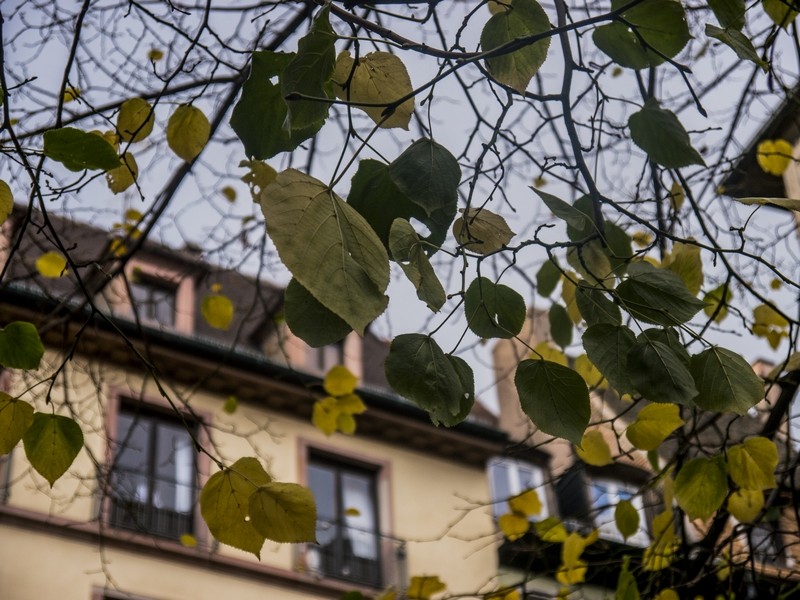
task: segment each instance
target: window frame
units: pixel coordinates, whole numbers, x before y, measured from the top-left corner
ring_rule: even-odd
[[[587,484],[587,497],[591,520],[600,533],[600,538],[631,546],[646,547],[650,545],[650,536],[647,528],[648,520],[644,494],[640,492],[640,487],[634,482],[618,477],[608,476],[590,475]],[[613,511],[621,500],[629,500],[639,514],[639,527],[636,533],[626,539],[617,529]],[[595,494],[596,486],[605,485],[607,490],[603,493],[610,498],[602,507],[597,506],[598,499]],[[598,522],[599,516],[607,511],[611,518],[603,523]],[[614,491],[607,491],[610,487]],[[628,497],[621,497],[626,493]]]
[[[154,323],[170,328],[175,327],[177,316],[178,292],[179,284],[166,279],[142,273],[134,277],[128,284],[130,288],[132,305],[141,320],[145,322]],[[158,314],[163,301],[169,314],[168,320],[161,318]],[[143,303],[137,299],[135,307],[134,305],[137,290],[144,290],[147,297]]]
[[[487,460],[487,475],[489,482],[491,500],[490,505],[493,517],[496,519],[509,512],[507,500],[529,489],[535,489],[542,505],[542,509],[539,515],[532,515],[529,519],[533,522],[541,520],[555,514],[550,498],[549,485],[549,470],[541,464],[520,458],[505,456],[497,456]],[[508,495],[501,497],[497,489],[494,473],[499,466],[507,468],[510,476],[507,481]],[[539,481],[531,487],[522,487],[520,468],[531,468],[531,474]]]

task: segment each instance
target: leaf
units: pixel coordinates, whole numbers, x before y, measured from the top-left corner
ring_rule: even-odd
[[[675,352],[666,344],[651,339],[641,334],[627,355],[628,373],[635,389],[643,396],[652,402],[674,403],[694,407],[694,399],[698,393],[692,376],[688,368]]]
[[[282,260],[297,281],[321,303],[362,335],[366,326],[384,311],[388,300],[383,293],[389,282],[388,255],[377,236],[362,217],[321,182],[294,169],[281,172],[261,195],[260,203],[265,217],[267,230]]]
[[[542,200],[551,212],[557,217],[565,222],[569,226],[578,230],[583,230],[593,226],[592,221],[584,212],[562,200],[552,195],[537,189],[531,188]]]
[[[562,286],[561,295],[569,315],[574,324],[579,324],[582,318],[576,302],[576,283],[577,275],[571,271],[562,275],[561,282]]]
[[[686,323],[705,305],[690,293],[680,278],[672,272],[655,268],[644,262],[632,264],[629,270],[629,277],[617,287],[616,294],[623,308],[635,318],[646,322],[670,326]]]
[[[327,393],[333,396],[342,396],[351,394],[355,391],[358,380],[358,378],[345,367],[340,365],[336,365],[331,368],[325,376],[323,383],[323,387]]]
[[[681,209],[685,201],[685,191],[681,185],[677,181],[673,181],[671,186],[669,198],[672,209],[677,212]]]
[[[341,412],[336,398],[329,396],[321,399],[315,402],[312,411],[312,424],[327,436],[331,436],[338,428],[339,422],[338,422]]]
[[[312,347],[317,348],[337,342],[346,337],[353,329],[337,315],[325,307],[304,288],[296,279],[292,278],[289,283],[284,293],[284,314],[286,322],[292,333]]]
[[[764,172],[772,175],[781,176],[793,161],[793,148],[790,142],[783,139],[778,139],[774,140],[763,140],[758,144],[756,158],[758,164]],[[742,198],[738,200],[742,203]]]
[[[498,519],[498,526],[503,535],[510,541],[515,541],[521,538],[527,533],[530,528],[530,522],[527,516],[521,514],[510,513],[501,515]]]
[[[220,191],[221,195],[230,203],[235,203],[237,196],[237,191],[233,186],[227,185],[221,188]],[[257,164],[266,164],[264,163],[260,163],[253,161]],[[248,162],[247,160],[242,162]],[[266,188],[266,185],[262,186]]]
[[[614,600],[640,600],[640,594],[636,579],[629,569],[630,556],[623,556],[623,565],[619,575]]]
[[[233,414],[237,411],[238,407],[238,398],[234,395],[229,395],[226,400],[223,406],[223,411],[227,414]]]
[[[515,376],[515,383],[523,410],[535,425],[545,433],[566,439],[574,443],[580,443],[589,420],[591,411],[588,390],[584,381],[576,372],[566,367],[550,361],[540,360],[524,360],[518,364]]]
[[[38,368],[44,352],[44,348],[37,330],[33,323],[18,321],[9,323],[5,328],[0,329],[0,365],[7,368],[34,370]]]
[[[0,456],[7,454],[17,445],[33,422],[34,408],[28,403],[12,397],[4,392],[0,392]]]
[[[626,540],[637,532],[639,528],[640,519],[639,512],[629,500],[620,500],[615,509],[615,523],[618,530]]]
[[[753,313],[753,321],[752,331],[757,337],[766,337],[772,348],[777,349],[781,339],[788,335],[788,321],[769,304],[762,304],[754,308]]]
[[[776,487],[775,472],[778,462],[778,452],[775,442],[764,437],[754,436],[728,449],[728,470],[731,478],[740,488],[752,490],[766,490]]]
[[[697,405],[705,410],[719,412],[733,412],[742,415],[764,398],[764,384],[756,375],[749,363],[741,356],[727,349],[714,346],[691,358],[690,371],[698,389],[698,395],[694,400]]]
[[[578,374],[582,377],[590,389],[604,390],[608,388],[608,384],[601,373],[589,359],[586,354],[581,354],[575,359],[573,367]]]
[[[576,287],[575,298],[578,309],[581,315],[586,322],[588,326],[602,324],[621,325],[622,321],[620,310],[618,306],[611,300],[607,297],[607,293],[600,289],[591,287],[585,284],[581,284]]]
[[[709,292],[704,296],[703,301],[706,305],[703,310],[709,318],[713,317],[715,322],[719,323],[727,316],[728,312],[727,307],[733,298],[733,293],[728,285],[723,284]]]
[[[481,34],[481,47],[483,52],[487,52],[520,38],[548,33],[551,28],[547,15],[536,0],[514,0],[510,8],[492,16],[484,27]],[[512,52],[485,59],[487,70],[497,81],[514,89],[520,93],[524,93],[530,81],[545,61],[550,42],[549,35],[540,40]]]
[[[188,162],[194,160],[206,146],[210,135],[210,124],[204,113],[199,109],[190,105],[181,105],[173,112],[168,121],[166,132],[167,143],[172,151],[178,156]]]
[[[556,348],[548,341],[541,341],[534,349],[530,356],[531,359],[536,360],[545,360],[553,362],[563,366],[568,366],[569,361],[566,355],[561,351]]]
[[[286,101],[288,108],[284,127],[291,131],[307,129],[326,119],[329,111],[327,99],[333,97],[330,80],[333,75],[336,57],[334,44],[336,37],[329,23],[329,7],[324,7],[316,17],[310,31],[298,42],[298,52],[286,66],[281,76],[281,92]],[[296,94],[318,98],[323,100],[305,100],[292,98]]]
[[[198,545],[198,541],[196,537],[191,534],[185,533],[180,536],[179,541],[182,546],[189,548],[196,548]]]
[[[466,363],[445,355],[441,349],[431,337],[419,334],[402,334],[393,339],[385,364],[385,373],[389,383],[395,391],[409,399],[428,412],[435,425],[440,421],[450,426],[454,418],[463,414],[465,402],[471,404],[474,400],[474,389],[470,384],[471,371],[467,372]]]
[[[567,252],[567,261],[586,281],[593,285],[597,285],[604,281],[613,275],[611,263],[606,250],[603,247],[599,239],[594,239],[575,247],[570,248]]]
[[[81,90],[78,88],[69,86],[64,89],[63,98],[64,103],[68,103],[73,101],[81,97]]]
[[[550,308],[548,314],[550,329],[550,333],[553,340],[563,349],[570,344],[572,340],[572,331],[573,327],[572,322],[565,308],[559,304],[553,303]]]
[[[163,59],[164,55],[162,50],[156,48],[152,48],[147,55],[148,59],[155,62]]]
[[[4,223],[11,214],[13,210],[14,202],[13,195],[9,185],[4,181],[0,179],[0,226]]]
[[[484,255],[499,251],[507,245],[515,235],[508,226],[504,218],[485,209],[470,208],[455,220],[452,229],[455,238],[466,250]]]
[[[415,287],[419,299],[426,303],[433,312],[438,312],[446,301],[446,293],[432,266],[421,241],[416,232],[408,221],[398,218],[393,222],[389,239],[389,247],[392,258],[398,263],[405,274]]]
[[[249,515],[250,498],[258,488],[271,482],[270,477],[256,458],[246,457],[237,460],[232,466],[212,475],[201,490],[199,502],[202,516],[212,534],[220,542],[253,554],[258,558],[266,536],[255,529]]]
[[[753,523],[762,510],[764,506],[764,497],[762,491],[756,490],[741,489],[732,493],[728,499],[727,506],[728,512],[741,523]]]
[[[795,211],[800,211],[800,199],[780,198],[748,197],[744,197],[740,198],[734,198],[736,201],[746,205],[772,205]]]
[[[669,436],[675,430],[683,426],[685,422],[680,417],[680,411],[678,406],[674,404],[651,404],[644,407],[637,416],[634,422],[629,425],[626,431],[627,438],[636,448],[647,451],[656,450]]]
[[[83,436],[80,426],[72,419],[65,416],[37,412],[33,416],[33,420],[22,438],[27,458],[33,468],[48,481],[51,487],[66,471],[71,465],[83,446]]]
[[[152,131],[154,124],[154,113],[152,108],[148,102],[142,98],[136,98],[127,99],[120,107],[120,110],[117,116],[117,132],[122,142],[139,142],[147,138]]]
[[[407,130],[414,110],[414,100],[413,96],[395,108],[391,114],[384,115],[388,105],[412,93],[413,88],[407,69],[400,58],[390,53],[379,51],[369,53],[359,58],[357,64],[348,50],[340,53],[336,61],[332,78],[336,97],[354,104],[368,115],[379,127],[386,128],[398,127]],[[381,106],[357,106],[362,103],[367,104],[376,104]]]
[[[562,276],[562,272],[555,258],[550,258],[543,263],[536,275],[536,288],[539,295],[546,298],[552,294],[559,282]]]
[[[751,41],[740,30],[733,28],[726,29],[717,27],[711,24],[706,24],[705,29],[706,35],[721,42],[733,50],[740,59],[752,62],[757,65],[766,73],[769,69],[769,64],[759,56]]]
[[[708,0],[708,5],[711,8],[720,24],[724,28],[733,28],[740,31],[745,25],[745,0]]]
[[[283,97],[280,84],[273,84],[270,79],[281,74],[285,68],[295,57],[295,53],[279,53],[268,51],[253,52],[250,76],[242,87],[242,95],[233,110],[230,122],[231,126],[244,145],[246,156],[261,160],[267,159],[281,152],[289,152],[295,149],[304,141],[316,134],[324,124],[323,118],[302,129],[289,130],[283,126],[287,118],[288,109]]]
[[[654,517],[652,523],[652,528],[653,542],[645,551],[642,566],[644,571],[656,571],[666,569],[672,562],[676,551],[674,522],[675,518],[670,504],[667,504],[668,508]]]
[[[576,451],[581,460],[588,465],[599,467],[605,466],[613,463],[611,451],[601,431],[594,429],[585,432],[580,444],[576,447]]]
[[[593,40],[596,46],[621,66],[636,69],[642,69],[664,63],[664,57],[673,58],[682,50],[691,37],[686,21],[685,13],[680,3],[669,0],[646,0],[625,11],[621,15],[625,22],[615,22],[598,27],[593,34]],[[612,0],[611,6],[612,10],[617,10],[626,5],[626,0]]]
[[[695,458],[686,463],[681,469],[675,479],[675,497],[679,505],[690,519],[708,520],[722,504],[727,494],[728,486],[724,458],[719,455],[711,458]]]
[[[542,541],[554,543],[561,543],[567,538],[567,532],[565,526],[557,517],[549,517],[535,523],[534,524],[535,531]]]
[[[674,328],[650,328],[643,331],[640,336],[652,341],[657,341],[662,343],[669,347],[681,362],[688,367],[690,364],[691,357],[686,350]]]
[[[501,284],[496,284],[484,277],[474,279],[467,290],[464,299],[464,309],[467,320],[468,326],[475,334],[482,338],[511,338],[518,334],[521,330],[525,320],[526,310],[525,301],[516,291],[509,287]]]
[[[679,276],[684,283],[691,294],[695,297],[699,292],[704,280],[702,260],[699,246],[677,242],[673,246],[672,252],[662,266]]]
[[[628,354],[635,344],[636,339],[632,331],[626,327],[607,324],[599,324],[588,327],[582,337],[584,348],[589,359],[620,394],[633,393],[634,387],[629,375],[628,362]]]
[[[138,166],[134,157],[131,153],[125,152],[119,159],[119,166],[106,172],[106,178],[109,188],[114,194],[118,194],[126,190],[134,184],[138,178],[139,171]]]
[[[406,593],[409,600],[429,600],[434,595],[446,590],[446,584],[441,581],[437,575],[432,576],[416,576],[412,577]]]
[[[775,24],[787,30],[789,26],[797,17],[798,11],[792,8],[796,4],[791,4],[785,0],[762,0],[762,6],[764,10],[769,16]]]
[[[119,158],[113,146],[100,136],[73,128],[66,127],[58,129],[49,130],[44,133],[44,146],[43,151],[46,156],[62,164],[71,171],[92,170],[106,170],[115,169],[119,164]]]
[[[56,279],[64,276],[67,272],[67,261],[61,253],[54,251],[50,251],[41,255],[36,259],[35,264],[38,273],[43,277],[52,279]]]
[[[542,505],[536,490],[532,489],[528,489],[508,499],[508,503],[509,507],[513,513],[528,517],[539,515],[542,509]]]
[[[316,509],[315,500],[311,490],[295,483],[287,483],[269,482],[259,487],[249,498],[249,512],[253,528],[267,539],[281,543],[316,542]]]
[[[628,123],[634,143],[647,153],[650,159],[662,166],[668,168],[678,168],[695,164],[706,166],[702,156],[693,148],[688,134],[674,113],[661,108],[656,100],[651,98],[647,101],[642,109],[630,116]],[[665,0],[672,4],[678,4],[669,0]]]
[[[201,303],[201,314],[208,325],[215,329],[226,331],[229,328],[234,316],[234,307],[232,301],[227,296],[220,294],[211,294],[205,296]]]

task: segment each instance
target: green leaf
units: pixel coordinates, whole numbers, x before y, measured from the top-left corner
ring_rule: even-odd
[[[606,251],[614,273],[618,276],[622,275],[627,269],[628,264],[634,256],[631,237],[619,226],[609,221],[605,221],[604,228],[606,247]]]
[[[725,319],[728,313],[727,307],[733,298],[733,294],[729,285],[723,284],[704,295],[703,302],[705,303],[704,312],[709,318],[714,317],[714,321],[718,323]]]
[[[680,408],[674,404],[651,404],[644,407],[637,416],[634,422],[629,425],[626,431],[626,435],[629,441],[638,449],[648,451],[657,449],[672,432],[684,425],[684,421],[680,418]]]
[[[622,321],[620,309],[613,301],[609,299],[603,290],[591,287],[585,284],[579,284],[576,288],[575,300],[581,315],[586,322],[588,326],[602,324],[621,325]]]
[[[764,437],[754,436],[728,449],[727,458],[730,477],[740,488],[751,490],[766,490],[776,487],[775,472],[779,458],[776,443]]]
[[[718,40],[733,50],[740,59],[752,62],[760,67],[762,71],[767,72],[769,68],[768,63],[759,56],[751,41],[740,31],[733,28],[723,29],[710,24],[706,24],[705,31],[706,35]]]
[[[785,0],[762,0],[762,6],[764,10],[769,16],[775,24],[787,30],[790,24],[794,21],[799,12],[791,7],[797,5]]]
[[[732,493],[728,498],[727,509],[729,513],[741,523],[750,523],[754,521],[763,509],[764,505],[764,496],[762,491],[756,490],[741,489]]]
[[[599,239],[593,239],[574,247],[570,248],[567,253],[567,261],[585,280],[592,284],[599,284],[609,278],[612,274],[612,267],[606,250]]]
[[[18,369],[37,369],[44,353],[44,348],[36,328],[32,323],[16,321],[8,324],[5,328],[0,329],[0,366]]]
[[[134,184],[138,178],[139,171],[137,163],[133,155],[129,152],[125,152],[119,159],[119,166],[106,172],[106,178],[109,189],[115,194],[119,194],[126,190]]]
[[[664,62],[663,56],[673,58],[682,50],[691,37],[681,3],[670,0],[646,0],[621,13],[624,22],[615,22],[598,27],[593,34],[593,40],[596,46],[621,66],[636,69],[642,69],[652,66],[656,66]],[[618,10],[627,4],[626,0],[612,0],[612,10]]]
[[[167,143],[172,151],[178,156],[188,162],[194,160],[206,146],[210,135],[210,124],[204,113],[199,109],[190,105],[181,105],[173,112],[168,121],[166,132]]]
[[[594,203],[589,195],[584,195],[575,200],[572,208],[585,216],[582,220],[576,219],[567,221],[567,236],[571,242],[582,242],[588,237],[598,234],[594,219]]]
[[[560,219],[566,222],[568,226],[582,231],[593,226],[591,220],[585,213],[557,197],[537,189],[531,188],[538,195],[553,214]]]
[[[434,424],[451,422],[463,413],[465,403],[474,401],[474,389],[470,389],[471,372],[464,361],[445,355],[439,346],[431,337],[420,334],[403,334],[396,337],[391,343],[390,350],[385,362],[385,372],[387,380],[394,390],[417,404],[421,408],[428,412]]]
[[[267,539],[281,543],[316,542],[316,508],[314,496],[308,488],[292,483],[269,482],[259,487],[249,498],[249,515],[254,529]]]
[[[670,348],[685,366],[689,367],[691,358],[681,341],[675,329],[671,328],[650,328],[643,331],[640,335],[652,341],[661,342]]]
[[[732,28],[740,30],[745,26],[745,0],[708,0],[708,4],[714,13],[722,28]]]
[[[551,29],[547,15],[536,0],[514,0],[512,5],[506,10],[492,16],[484,27],[481,36],[481,49],[486,52],[517,39],[545,33]],[[545,61],[551,38],[546,37],[512,52],[486,59],[487,70],[497,81],[518,91],[524,93],[531,79]]]
[[[452,231],[457,241],[469,251],[484,255],[499,251],[508,244],[515,235],[508,226],[504,218],[486,209],[479,209],[471,208],[454,221]]]
[[[279,53],[268,51],[253,52],[250,76],[243,85],[241,97],[233,110],[230,122],[232,128],[244,145],[246,156],[260,160],[267,159],[281,152],[290,152],[319,131],[324,123],[324,118],[305,128],[291,131],[283,127],[287,117],[288,109],[282,95],[280,85],[272,83],[270,79],[281,74],[286,66],[295,57],[295,53]]]
[[[669,271],[658,269],[644,262],[630,264],[628,278],[617,286],[617,296],[622,307],[635,318],[646,322],[669,326],[686,323],[705,305],[689,292],[681,279],[675,274]]]
[[[267,230],[283,262],[302,286],[312,294],[321,304],[336,314],[362,335],[365,327],[385,310],[388,299],[383,293],[389,282],[389,262],[385,248],[363,217],[321,182],[294,169],[284,171],[262,192],[260,202],[265,218]]]
[[[0,455],[8,454],[17,444],[33,422],[34,408],[28,403],[12,397],[4,392],[0,392]]]
[[[400,58],[390,53],[379,51],[360,56],[356,64],[349,51],[345,50],[337,58],[333,75],[334,89],[337,97],[355,104],[377,104],[382,106],[357,106],[362,110],[381,128],[391,128],[398,127],[407,130],[414,108],[414,98],[412,97],[401,104],[388,117],[383,114],[388,105],[411,93],[413,88],[407,69]]]
[[[559,304],[552,304],[548,313],[551,337],[562,349],[570,344],[572,340],[572,336],[573,324],[565,308]]]
[[[642,109],[630,116],[628,123],[634,143],[647,153],[651,160],[666,168],[678,168],[696,164],[706,166],[702,156],[692,147],[690,137],[674,113],[661,108],[656,100],[651,98],[647,101]]]
[[[620,500],[615,509],[615,521],[618,531],[622,534],[624,539],[626,539],[634,535],[639,530],[640,517],[638,511],[629,500]]]
[[[764,384],[756,375],[749,363],[740,355],[727,349],[714,346],[697,355],[691,357],[690,370],[698,389],[698,395],[694,401],[700,407],[706,410],[718,412],[734,412],[742,415],[764,398]]]
[[[652,340],[641,334],[627,356],[628,375],[636,390],[647,399],[654,402],[675,403],[694,407],[693,400],[698,393],[689,369],[670,347],[661,342]]]
[[[326,5],[318,14],[308,34],[301,38],[298,44],[298,52],[285,68],[281,76],[281,91],[288,105],[288,109],[285,126],[289,131],[305,130],[328,118],[329,104],[326,99],[333,97],[331,79],[333,75],[336,59],[334,43],[336,36],[329,22],[329,9]],[[304,100],[290,98],[294,93],[325,100]]]
[[[312,347],[317,348],[338,342],[346,337],[353,329],[337,315],[325,307],[300,284],[296,279],[292,278],[285,291],[284,298],[284,315],[288,326],[292,333]]]
[[[466,292],[464,299],[464,308],[469,328],[478,336],[484,338],[511,338],[518,334],[521,330],[525,320],[526,310],[525,302],[521,295],[511,288],[502,284],[496,284],[484,277],[480,277],[472,281]]]
[[[629,569],[630,557],[626,555],[623,559],[623,567],[619,575],[617,585],[615,592],[614,600],[640,600],[640,594],[636,579]]]
[[[390,232],[389,244],[392,257],[400,266],[417,291],[417,296],[434,312],[438,312],[446,301],[446,293],[433,268],[418,235],[409,222],[403,219],[395,219]]]
[[[728,485],[724,459],[721,455],[710,458],[696,458],[684,464],[676,477],[674,487],[675,497],[679,505],[690,519],[708,520],[722,504],[727,494]]]
[[[13,210],[14,202],[13,195],[9,185],[4,181],[0,179],[0,226],[4,223],[11,214]]]
[[[635,335],[628,327],[609,324],[599,324],[589,326],[582,337],[584,348],[589,359],[620,394],[633,393],[634,387],[629,376],[628,361],[628,354],[636,342]]]
[[[35,470],[47,480],[51,486],[62,476],[71,465],[83,446],[83,436],[80,426],[72,419],[61,415],[38,413],[33,414],[33,420],[22,438],[27,458]]]
[[[203,518],[215,538],[220,542],[253,554],[258,558],[266,536],[256,530],[250,518],[250,498],[258,488],[272,482],[270,477],[256,458],[245,457],[238,460],[230,467],[212,475],[203,487],[200,496],[200,507]]]
[[[101,136],[76,129],[66,127],[58,129],[49,130],[44,133],[44,154],[54,160],[61,163],[68,169],[72,171],[91,170],[111,170],[119,166],[119,158],[113,146]]]
[[[566,439],[576,444],[580,444],[591,414],[588,389],[582,377],[571,369],[550,361],[542,360],[524,360],[518,365],[515,377],[515,383],[523,410],[535,425],[545,433]]]
[[[557,286],[562,276],[562,272],[555,258],[550,258],[543,263],[536,275],[536,281],[537,293],[544,298],[549,297],[553,292]]]
[[[457,413],[453,414],[449,411],[441,411],[432,413],[436,419],[434,423],[438,420],[442,424],[448,427],[452,427],[465,420],[471,412],[475,401],[474,382],[474,375],[472,370],[468,363],[459,357],[448,355],[444,356],[450,363],[457,375],[460,383],[459,390],[459,409]]]
[[[117,123],[116,127],[119,138],[122,142],[130,142],[135,143],[143,140],[149,136],[152,131],[154,124],[154,113],[152,108],[148,102],[142,98],[137,97],[127,100],[120,106],[120,110],[117,116]]]

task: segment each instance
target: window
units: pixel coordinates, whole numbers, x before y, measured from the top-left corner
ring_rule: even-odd
[[[497,517],[509,511],[507,503],[509,498],[529,489],[536,489],[542,506],[542,512],[533,519],[542,519],[549,515],[547,496],[544,486],[544,469],[531,463],[514,459],[501,457],[492,459],[489,463],[489,473],[493,504],[492,505],[493,515]]]
[[[193,532],[196,465],[194,446],[190,435],[183,423],[160,413],[122,404],[119,411],[115,454],[111,477],[111,497],[110,524],[114,527],[139,531],[166,538],[177,539],[183,534]]]
[[[0,457],[0,504],[6,503],[10,494],[11,466],[11,458],[13,451]]]
[[[328,372],[334,366],[344,364],[344,340],[331,344],[316,348],[310,348],[308,356],[308,367],[312,370],[324,374]]]
[[[599,529],[602,537],[608,539],[631,545],[644,547],[650,543],[646,528],[646,522],[643,499],[635,485],[608,479],[594,479],[591,483],[591,500],[595,526]],[[618,503],[624,500],[628,500],[640,514],[639,529],[636,533],[625,540],[617,528],[615,518],[615,510]]]
[[[175,323],[177,287],[164,280],[139,273],[130,285],[131,300],[140,319],[157,323],[172,327]]]
[[[309,546],[305,556],[310,568],[326,576],[375,587],[381,587],[381,547],[378,529],[379,518],[377,509],[376,484],[377,471],[340,462],[335,459],[322,456],[311,455],[308,465],[308,484],[315,497],[317,506],[317,526],[316,535],[319,546]]]

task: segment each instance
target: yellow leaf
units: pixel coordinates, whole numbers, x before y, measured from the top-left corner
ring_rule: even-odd
[[[652,244],[654,238],[651,232],[635,231],[631,237],[633,243],[640,247],[646,247]]]
[[[12,213],[14,201],[12,192],[9,185],[4,181],[0,179],[0,226],[7,220],[8,216]]]
[[[164,55],[162,50],[156,48],[152,48],[148,53],[148,59],[155,62],[163,59]]]
[[[351,394],[355,391],[358,380],[356,376],[349,371],[346,367],[340,365],[336,365],[329,370],[324,379],[323,386],[326,392],[332,396],[342,396],[347,394]]]
[[[230,299],[226,296],[219,294],[212,294],[204,297],[201,304],[201,312],[204,319],[211,327],[221,330],[226,330],[230,327],[234,314],[234,306]]]
[[[549,517],[534,524],[534,528],[537,534],[543,541],[548,542],[560,543],[566,540],[567,532],[562,522],[557,517]]]
[[[42,277],[49,278],[58,278],[64,276],[66,273],[67,260],[59,253],[54,251],[43,253],[35,262],[35,266],[38,272]]]
[[[753,314],[753,318],[754,322],[752,328],[753,335],[766,338],[773,349],[777,349],[782,339],[788,336],[788,328],[789,324],[787,320],[768,304],[761,304],[754,309]]]
[[[96,135],[102,138],[112,146],[115,150],[119,150],[119,141],[120,139],[116,132],[111,130],[101,131],[97,130],[93,130],[89,132]]]
[[[397,596],[395,589],[390,587],[375,598],[375,600],[396,600]]]
[[[586,354],[582,354],[575,359],[573,368],[584,380],[589,388],[600,390],[604,390],[608,388],[608,384],[600,372],[590,360]]]
[[[75,100],[81,96],[81,90],[78,88],[69,86],[65,88],[63,95],[63,99],[64,103],[68,103]]]
[[[328,436],[332,435],[337,429],[338,419],[340,412],[338,403],[335,398],[328,396],[317,401],[314,405],[312,415],[312,424],[318,429]]]
[[[566,355],[559,350],[551,346],[549,342],[541,342],[534,348],[534,352],[529,357],[534,360],[545,360],[554,362],[563,366],[568,366],[568,361]]]
[[[673,208],[677,213],[681,208],[685,200],[685,192],[681,185],[677,181],[673,181],[670,191],[670,202]]]
[[[265,162],[256,160],[244,160],[239,163],[239,167],[249,168],[249,172],[242,176],[241,180],[247,184],[251,189],[254,199],[257,200],[258,195],[277,177],[277,173],[270,165]]]
[[[484,598],[484,600],[520,600],[519,590],[511,588],[513,589],[500,590],[487,594]]]
[[[231,203],[235,202],[237,195],[236,189],[229,185],[222,187],[220,192],[227,201]]]
[[[782,175],[792,161],[792,145],[787,141],[783,139],[765,140],[759,143],[757,147],[757,161],[762,170],[772,175],[778,176]]]
[[[228,414],[232,414],[235,413],[238,407],[238,401],[237,397],[233,395],[229,395],[225,402],[223,406],[223,411]]]
[[[508,226],[504,218],[485,209],[477,209],[471,208],[455,220],[452,227],[453,234],[460,244],[464,245],[467,250],[484,255],[500,250],[509,243],[515,234]]]
[[[185,547],[190,548],[195,548],[198,544],[198,540],[194,535],[190,534],[182,534],[179,539],[180,543]]]
[[[127,248],[124,244],[120,238],[115,238],[110,241],[109,246],[109,250],[114,256],[119,257],[124,256],[127,252]]]
[[[729,286],[723,284],[704,295],[703,301],[706,305],[703,310],[706,316],[710,317],[714,316],[714,321],[718,323],[722,321],[728,314],[728,306],[733,298],[733,294]]]
[[[222,290],[222,285],[219,283],[215,283],[210,286],[210,291],[214,293],[220,293]]]
[[[635,421],[627,428],[626,433],[627,438],[636,448],[647,451],[657,449],[666,438],[675,430],[683,425],[684,421],[680,418],[678,405],[655,403],[644,407],[639,413]]]
[[[579,560],[570,565],[561,564],[556,573],[556,578],[558,582],[564,585],[575,585],[584,582],[587,569],[587,562]]]
[[[207,144],[210,134],[210,124],[203,112],[199,109],[190,105],[180,105],[169,118],[166,132],[167,142],[169,146],[177,156],[189,162],[196,158]]]
[[[576,532],[569,533],[563,543],[562,550],[562,563],[566,566],[571,566],[581,562],[579,559],[586,547],[594,543],[598,538],[598,533],[595,529],[590,535],[583,536]]]
[[[783,281],[779,278],[773,278],[770,283],[770,288],[773,290],[777,290],[781,288],[783,284]]]
[[[653,600],[680,600],[680,598],[676,591],[672,589],[664,589],[659,592],[654,598]]]
[[[778,463],[778,452],[776,443],[764,437],[756,436],[748,439],[741,444],[735,445],[728,450],[728,471],[731,478],[741,488],[752,490],[767,490],[776,486],[774,473]]]
[[[340,412],[337,418],[336,424],[336,428],[342,433],[346,435],[353,435],[356,430],[356,423],[355,419],[352,415],[348,413]]]
[[[126,101],[121,105],[119,113],[117,117],[117,131],[120,138],[123,142],[138,142],[144,140],[152,131],[154,123],[154,115],[150,105],[147,101],[141,98],[133,98]]]
[[[413,576],[407,591],[407,596],[409,600],[429,600],[434,595],[444,591],[447,586],[441,581],[437,575],[432,576]]]
[[[620,500],[615,509],[615,523],[618,530],[623,536],[624,539],[631,537],[638,531],[640,520],[639,512],[629,500]]]
[[[106,177],[109,188],[115,195],[124,191],[134,184],[138,177],[138,166],[133,155],[127,152],[120,158],[120,166],[106,172]]]
[[[581,460],[590,465],[599,467],[608,465],[613,462],[611,451],[601,431],[597,429],[585,431],[580,447],[576,447],[576,451]]]
[[[509,509],[515,514],[527,517],[539,515],[542,509],[542,505],[539,498],[537,491],[533,489],[529,489],[515,496],[511,497],[508,501]]]
[[[527,517],[517,514],[510,513],[499,516],[498,520],[498,526],[505,537],[510,541],[514,541],[520,538],[526,534],[530,527],[530,522]]]
[[[337,397],[340,410],[344,413],[351,414],[360,414],[366,411],[366,407],[361,398],[355,394],[347,394]]]
[[[358,509],[350,507],[345,510],[345,515],[347,516],[351,516],[356,517],[361,515],[361,513]]]
[[[533,182],[534,183],[534,187],[539,188],[541,188],[547,185],[547,180],[542,176],[538,176],[540,177],[535,178]],[[494,0],[490,0],[490,5],[491,3]]]
[[[568,314],[573,323],[577,324],[581,322],[582,318],[576,300],[576,285],[572,282],[576,281],[577,276],[574,272],[570,272],[563,276],[562,277],[562,298]]]
[[[754,521],[763,508],[764,504],[763,492],[759,490],[753,490],[741,489],[734,492],[728,499],[727,508],[729,513],[741,523],[750,523]]]
[[[693,296],[698,294],[704,280],[702,260],[699,246],[676,242],[668,259],[662,263],[664,267],[678,275],[684,283]]]
[[[143,218],[143,214],[139,211],[135,209],[127,209],[124,214],[124,220],[130,222],[138,222]]]
[[[413,89],[408,72],[401,59],[391,53],[379,51],[369,53],[359,58],[357,64],[346,49],[337,58],[332,79],[335,93],[338,98],[354,103],[356,107],[364,111],[379,127],[386,128],[400,127],[407,130],[414,110],[414,100],[413,96],[395,108],[391,115],[384,115],[387,105],[400,99],[411,93]],[[362,104],[378,104],[381,106],[358,106]]]
[[[500,13],[506,12],[510,10],[511,0],[502,0],[504,1],[489,0],[488,5],[489,10],[492,15]]]
[[[671,564],[674,558],[676,543],[675,545],[674,515],[671,509],[669,508],[655,516],[652,523],[653,542],[645,551],[643,559],[643,569],[647,571],[656,571],[665,569]]]

